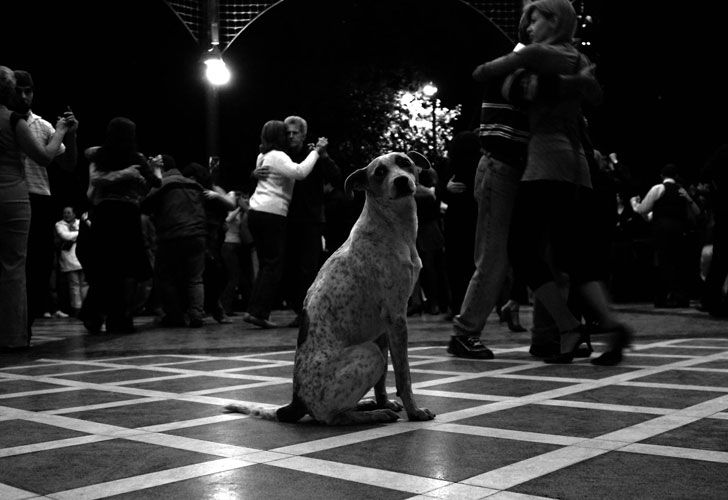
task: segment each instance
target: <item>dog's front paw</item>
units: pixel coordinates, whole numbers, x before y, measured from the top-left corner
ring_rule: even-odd
[[[431,420],[435,418],[435,413],[425,408],[416,408],[412,411],[408,412],[408,419],[411,421],[424,421]]]
[[[381,408],[388,409],[393,411],[398,412],[402,411],[404,407],[403,406],[399,401],[393,400],[387,400],[381,404],[380,405]]]

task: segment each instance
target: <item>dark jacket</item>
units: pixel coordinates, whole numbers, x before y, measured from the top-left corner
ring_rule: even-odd
[[[152,215],[157,235],[157,241],[166,241],[186,237],[206,236],[206,217],[202,186],[195,181],[184,176],[176,169],[171,169],[163,173],[162,186],[151,191],[142,203],[142,211]]]

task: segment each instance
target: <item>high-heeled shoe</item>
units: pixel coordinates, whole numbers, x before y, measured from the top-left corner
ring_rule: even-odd
[[[573,347],[567,352],[563,352],[553,356],[544,359],[544,362],[548,364],[568,364],[572,362],[575,357],[588,357],[593,351],[590,340],[589,334],[583,330],[584,329],[580,326],[569,332],[562,333],[562,335],[572,333],[578,333],[579,336]],[[586,344],[587,348],[581,348],[581,344]],[[586,351],[588,356],[582,356]]]
[[[508,314],[506,320],[508,327],[511,332],[521,333],[527,331],[527,329],[523,327],[520,323],[519,316],[519,312],[516,308],[516,310],[511,310],[506,314]]]
[[[510,331],[512,332],[521,333],[527,331],[520,323],[519,314],[519,304],[513,301],[509,301],[503,306],[497,310],[501,322],[506,322]]]
[[[609,349],[596,358],[591,360],[592,364],[600,366],[614,366],[618,364],[622,361],[623,357],[622,351],[630,346],[632,341],[633,333],[632,329],[624,324],[620,323],[611,330],[613,337]]]

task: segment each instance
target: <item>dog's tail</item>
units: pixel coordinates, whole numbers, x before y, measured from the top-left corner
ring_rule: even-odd
[[[243,405],[235,403],[232,403],[225,406],[225,412],[230,413],[240,413],[264,419],[278,421],[277,413],[278,407],[274,407],[252,404]]]

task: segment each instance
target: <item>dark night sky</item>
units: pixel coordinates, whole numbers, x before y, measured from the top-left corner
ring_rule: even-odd
[[[227,49],[225,56],[235,73],[235,81],[220,93],[220,132],[223,162],[233,181],[241,177],[254,161],[260,126],[267,120],[298,112],[309,119],[312,135],[328,135],[335,146],[339,134],[357,125],[357,117],[327,106],[327,98],[357,75],[356,69],[371,63],[381,68],[414,67],[438,83],[444,103],[464,105],[464,122],[475,117],[480,89],[469,79],[473,66],[508,49],[511,43],[486,21],[459,2],[451,0],[290,1],[274,9],[254,23]],[[35,112],[50,118],[70,104],[81,122],[79,141],[81,148],[101,142],[108,119],[122,114],[137,121],[141,149],[146,153],[171,152],[182,163],[205,160],[207,107],[199,59],[201,48],[161,0],[107,0],[95,2],[5,2],[0,41],[0,64],[31,71],[36,81]],[[665,161],[676,161],[685,177],[692,177],[710,152],[728,138],[726,77],[712,58],[716,56],[720,33],[715,27],[722,20],[708,11],[685,11],[685,4],[633,7],[647,2],[588,1],[596,20],[597,74],[605,89],[605,103],[589,113],[597,145],[607,152],[616,150],[638,177],[649,183]]]

